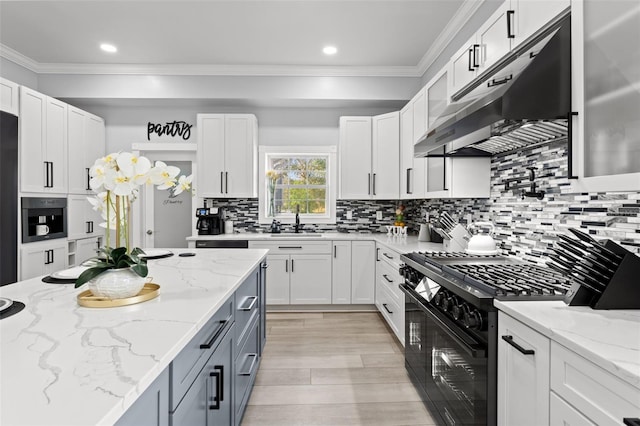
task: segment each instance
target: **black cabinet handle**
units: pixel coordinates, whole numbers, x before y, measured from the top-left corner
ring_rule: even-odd
[[[53,170],[54,164],[53,162],[49,162],[50,166],[50,178],[49,185],[50,183],[50,188],[53,188],[54,186],[54,174]]]
[[[224,173],[222,170],[220,173],[220,181],[221,187],[220,192],[223,193],[224,193]]]
[[[571,111],[567,115],[568,124],[567,133],[567,150],[568,160],[567,158],[568,164],[568,174],[567,179],[578,179],[578,176],[573,175],[573,117],[578,116],[578,112]]]
[[[291,259],[291,271],[293,274],[294,270],[294,259]]]
[[[473,67],[475,68],[479,68],[478,58],[479,54],[479,50],[480,46],[479,44],[474,44],[473,47]],[[477,53],[478,55],[475,54]]]
[[[88,221],[86,223],[86,233],[91,233],[91,223],[92,222]]]
[[[50,263],[49,260],[49,250],[45,250],[44,253],[45,256],[44,263],[46,265]]]
[[[87,182],[86,190],[91,190],[90,183],[90,168],[86,168]]]
[[[373,183],[372,186],[373,190],[372,190],[374,197],[376,194],[376,175],[374,172],[372,179]]]
[[[535,351],[532,349],[526,349],[521,346],[515,342],[514,343],[513,336],[509,335],[504,335],[503,334],[502,339],[503,340],[523,354],[526,355],[534,355]]]
[[[513,77],[511,73],[510,75],[505,77],[501,79],[493,79],[487,83],[488,88],[489,87],[493,87],[499,85],[504,84],[511,80],[512,80]]]
[[[414,168],[407,168],[407,174],[406,179],[407,183],[406,188],[406,193],[408,194],[412,194],[410,182],[411,182],[411,177],[413,169]]]
[[[91,233],[95,232],[94,231],[94,222],[92,221],[90,222],[91,226]]]
[[[380,248],[376,248],[376,261],[380,261],[379,255],[380,251]]]
[[[219,321],[219,325],[218,327],[211,338],[207,343],[201,344],[200,345],[200,349],[210,349],[214,344],[216,340],[224,329],[226,324],[231,317],[230,317],[225,320],[223,320]]]
[[[286,261],[285,259],[285,272],[288,272],[288,260],[289,262],[288,258]]]
[[[392,256],[390,256],[385,252],[382,254],[389,259],[393,260],[395,258]]]
[[[333,250],[334,254],[334,258],[338,257],[337,256],[337,252],[336,254],[337,250],[337,246],[334,245],[333,249],[335,250]]]
[[[507,26],[507,38],[515,38],[515,36],[512,31],[512,20],[515,13],[515,11],[513,10],[508,10],[506,14]]]
[[[278,246],[279,249],[301,249],[304,247],[300,246]]]
[[[383,303],[383,306],[385,309],[389,314],[393,314],[393,311],[390,311],[387,306],[387,304]]]
[[[246,307],[242,308],[239,307],[238,310],[241,311],[251,311],[255,305],[258,299],[258,297],[256,296],[250,296],[245,299],[245,301],[252,299],[251,303]]]
[[[213,403],[208,406],[209,410],[216,410],[220,409],[220,403],[222,399],[220,393],[220,389],[221,375],[219,371],[210,372],[209,376],[215,379],[215,383],[216,395],[212,397]]]
[[[228,172],[225,172],[225,193],[228,193]]]
[[[368,173],[368,195],[371,195],[371,173]]]
[[[640,419],[638,418],[624,418],[623,421],[624,424],[628,426],[640,426]]]
[[[251,354],[247,354],[247,358],[252,357],[252,361],[250,365],[248,370],[244,372],[238,372],[238,375],[243,376],[249,376],[252,374],[258,358],[258,354],[256,353],[249,353]]]
[[[393,280],[389,279],[389,277],[385,274],[381,275],[384,277],[387,282],[392,283],[393,283]]]
[[[468,54],[468,71],[473,72],[474,70],[473,66],[472,68],[472,63],[473,49],[469,49]]]

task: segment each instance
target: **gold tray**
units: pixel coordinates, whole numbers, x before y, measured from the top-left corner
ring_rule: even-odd
[[[86,290],[77,295],[78,304],[85,307],[98,308],[118,307],[140,303],[150,300],[158,296],[160,287],[158,284],[152,283],[145,283],[145,284],[141,291],[136,295],[131,297],[120,299],[110,299],[105,297],[93,295],[90,290]]]

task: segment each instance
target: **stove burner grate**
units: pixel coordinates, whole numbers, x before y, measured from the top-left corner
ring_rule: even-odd
[[[456,264],[444,266],[443,270],[461,279],[470,285],[488,292],[496,296],[562,296],[571,288],[571,280],[551,270],[533,264],[495,264],[481,265],[473,264],[469,265]]]

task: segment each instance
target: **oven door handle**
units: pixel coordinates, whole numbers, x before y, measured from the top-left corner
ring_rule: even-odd
[[[435,314],[431,308],[417,298],[414,291],[404,283],[400,285],[401,290],[415,302],[421,309],[425,313],[434,321],[440,325],[445,332],[454,340],[470,355],[475,358],[482,358],[486,357],[486,350],[484,346],[468,336],[461,336],[457,333],[456,333],[451,325],[447,324],[448,320],[442,319]]]

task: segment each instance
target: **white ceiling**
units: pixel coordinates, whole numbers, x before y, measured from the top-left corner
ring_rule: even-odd
[[[123,72],[132,71],[210,74],[299,74],[325,72],[334,74],[420,76],[458,29],[478,7],[480,0],[257,0],[143,1],[10,1],[0,0],[0,55],[37,72]],[[117,54],[106,54],[98,46],[105,41],[114,44],[119,48]],[[327,44],[336,45],[338,54],[326,57],[321,50]]]

